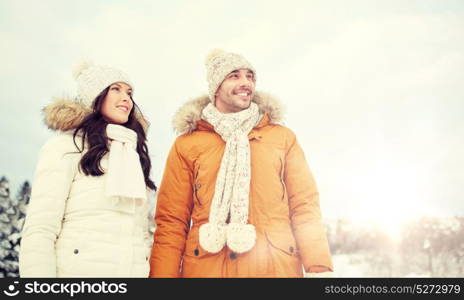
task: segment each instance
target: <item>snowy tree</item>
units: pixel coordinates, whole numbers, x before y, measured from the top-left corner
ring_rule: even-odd
[[[344,218],[340,218],[333,222],[332,222],[327,225],[328,229],[327,231],[328,239],[330,244],[330,248],[333,254],[347,254],[359,252],[361,245],[363,232],[354,226],[354,224],[349,220]]]
[[[328,235],[333,257],[336,276],[344,277],[348,276],[367,277],[460,277],[464,277],[464,217],[425,217],[408,220],[401,228],[399,232],[391,232],[384,226],[356,222],[355,220],[343,219],[333,220],[329,225]]]
[[[10,252],[10,256],[8,261],[10,274],[9,273],[8,277],[19,277],[19,267],[18,263],[19,259],[19,250],[21,237],[21,233],[22,229],[25,219],[27,206],[29,202],[31,191],[30,183],[26,180],[20,188],[16,198],[14,199],[13,204],[16,213],[12,218],[11,222],[12,226],[12,232],[9,237],[9,240],[13,251]]]
[[[26,208],[29,201],[31,189],[30,184],[26,181],[21,187],[16,197],[12,199],[10,196],[9,182],[4,176],[0,180],[0,235],[1,239],[0,248],[0,277],[19,277],[19,272],[18,263],[19,247],[21,232],[26,213]]]
[[[13,250],[9,238],[13,230],[13,227],[11,222],[14,215],[15,215],[15,211],[12,205],[12,202],[10,198],[10,194],[9,181],[3,176],[0,180],[0,246],[0,277],[8,277],[10,267],[9,262],[9,258]]]
[[[15,199],[14,205],[16,209],[16,213],[13,219],[13,226],[15,231],[17,232],[21,232],[24,222],[25,219],[27,206],[29,203],[31,192],[31,187],[28,181],[25,181],[22,186],[21,186],[16,198]]]
[[[464,238],[463,218],[456,217],[452,218],[425,217],[417,221],[410,224],[404,234],[404,238],[401,245],[403,261],[403,273],[426,274],[433,277],[454,276],[463,276],[464,246]]]

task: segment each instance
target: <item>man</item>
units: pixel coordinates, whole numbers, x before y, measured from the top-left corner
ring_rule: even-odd
[[[303,271],[315,273],[332,271],[332,264],[324,226],[321,219],[317,189],[303,154],[292,131],[278,124],[281,118],[281,110],[277,102],[268,95],[255,92],[256,72],[252,65],[241,55],[215,50],[208,57],[206,63],[209,95],[188,102],[180,109],[174,119],[175,128],[180,135],[176,140],[169,154],[158,196],[155,220],[157,225],[151,257],[150,277],[303,277]]]

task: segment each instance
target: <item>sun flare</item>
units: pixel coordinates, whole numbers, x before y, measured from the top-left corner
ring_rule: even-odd
[[[416,219],[425,214],[426,210],[425,204],[422,200],[420,185],[420,174],[412,171],[414,169],[405,167],[399,168],[386,165],[377,166],[375,174],[362,178],[364,189],[358,190],[356,202],[357,209],[353,210],[354,214],[352,218],[358,222],[368,226],[378,226],[388,234],[392,239],[397,240],[401,238],[402,227],[405,222],[412,219]]]

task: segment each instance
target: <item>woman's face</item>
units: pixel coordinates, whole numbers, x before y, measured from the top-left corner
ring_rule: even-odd
[[[101,108],[101,113],[104,118],[110,123],[119,124],[123,124],[127,122],[130,113],[133,107],[132,94],[132,88],[128,84],[121,82],[117,82],[112,84],[111,84],[107,94],[103,101]]]

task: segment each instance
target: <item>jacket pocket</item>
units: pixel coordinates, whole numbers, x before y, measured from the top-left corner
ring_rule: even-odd
[[[195,227],[189,234],[186,244],[182,262],[181,273],[182,277],[221,277],[221,274],[223,259],[221,259],[221,254],[223,251],[216,253],[209,253],[200,246],[198,234],[198,227]]]
[[[201,188],[202,184],[200,183],[194,183],[193,189],[194,195],[194,197],[195,203],[201,206],[202,206],[202,203],[199,196],[199,189]]]
[[[292,233],[284,231],[265,231],[266,237],[270,245],[277,250],[291,256],[298,256],[296,243]]]
[[[200,181],[199,175],[200,171],[200,168],[198,168],[195,173],[194,180],[193,189],[194,203],[200,206],[202,206],[202,203],[199,193],[200,188],[201,190],[202,184]]]
[[[57,277],[72,277],[81,276],[83,275],[76,271],[76,267],[79,267],[79,263],[82,255],[87,252],[87,245],[83,236],[72,238],[67,237],[61,239],[57,242],[55,247],[56,251],[56,255]]]
[[[295,240],[291,231],[283,230],[285,231],[266,231],[266,236],[269,243],[270,252],[270,256],[273,263],[273,274],[277,277],[303,277],[303,272],[302,265],[297,248]]]
[[[280,180],[282,187],[282,201],[287,202],[288,202],[288,198],[287,193],[285,181],[285,160],[283,157],[280,157],[281,168],[280,173]]]
[[[201,247],[199,243],[199,231],[197,230],[193,230],[189,235],[189,236],[186,243],[184,254],[184,256],[192,258],[196,258],[198,259],[208,255],[212,255],[212,254],[208,252]]]

